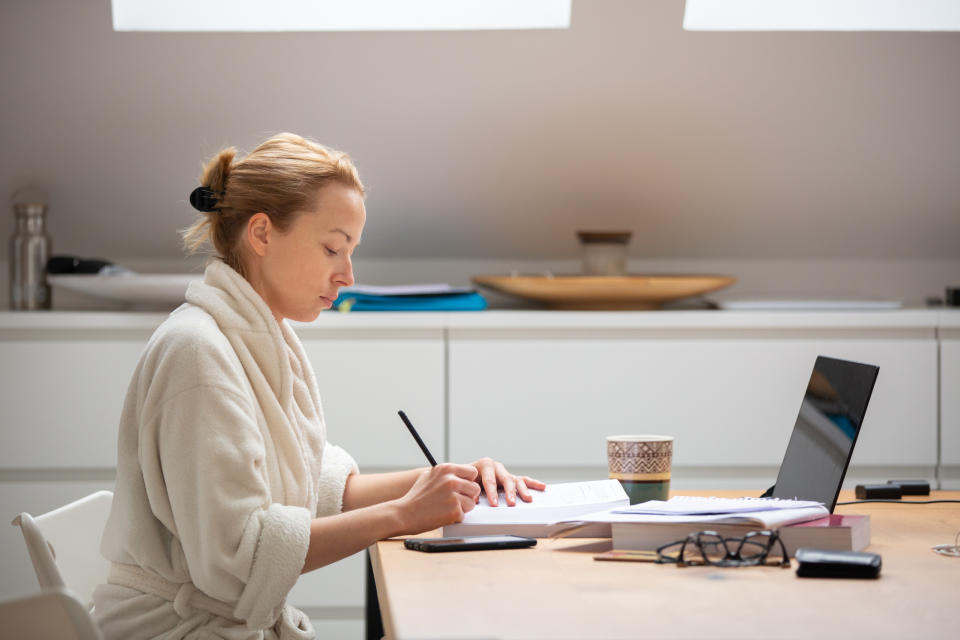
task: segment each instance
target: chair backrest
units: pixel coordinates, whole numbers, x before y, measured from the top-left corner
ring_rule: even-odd
[[[111,491],[99,491],[42,515],[33,517],[24,512],[14,520],[14,524],[20,526],[41,588],[45,591],[65,587],[71,591],[83,602],[89,605],[95,586],[106,581],[110,565],[100,552],[100,539],[109,514],[113,495]]]
[[[0,635],[4,638],[26,638],[42,640],[102,640],[102,636],[92,618],[90,613],[76,597],[63,588],[54,588],[35,595],[10,601],[0,602]]]

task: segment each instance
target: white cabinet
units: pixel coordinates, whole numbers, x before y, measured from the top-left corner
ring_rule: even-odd
[[[594,477],[605,468],[604,436],[617,433],[664,433],[676,436],[675,462],[694,486],[713,486],[729,469],[753,479],[765,478],[779,466],[815,356],[822,354],[880,365],[880,373],[853,462],[854,469],[932,478],[937,462],[939,433],[944,480],[960,487],[960,312],[907,311],[869,314],[742,314],[723,312],[585,313],[547,312],[488,312],[473,314],[322,314],[315,323],[294,325],[317,374],[330,440],[351,452],[363,470],[376,472],[422,465],[426,462],[395,413],[404,408],[437,458],[465,461],[488,455],[550,479],[566,476]],[[8,521],[21,510],[39,513],[100,488],[112,487],[117,426],[129,379],[149,335],[165,316],[158,314],[92,313],[0,313],[0,402],[5,410],[0,430],[0,515]],[[363,554],[300,578],[290,600],[326,622],[358,617],[363,605]],[[16,529],[7,526],[0,563],[0,597],[20,595],[36,584]],[[759,480],[736,487],[760,486]]]
[[[126,390],[138,360],[151,333],[163,320],[163,315],[71,314],[82,326],[67,329],[49,325],[59,314],[8,314],[6,327],[0,324],[0,391],[4,408],[0,458],[0,514],[8,523],[20,510],[39,514],[101,488],[112,488],[113,481],[88,479],[112,477],[116,463],[117,429]],[[417,424],[422,436],[440,456],[445,448],[445,348],[443,327],[432,321],[405,327],[403,318],[383,329],[382,318],[346,318],[330,313],[311,325],[294,325],[316,373],[330,440],[351,452],[363,469],[379,471],[425,465],[423,456],[396,414],[403,408]],[[300,578],[289,599],[322,619],[347,613],[352,617],[363,607],[364,555],[359,554]],[[0,597],[22,595],[36,589],[36,581],[17,529],[7,526],[0,537],[4,549],[11,550],[0,561]],[[101,315],[102,325],[92,324],[95,315]]]
[[[940,330],[940,420],[941,446],[941,476],[943,488],[960,489],[960,325],[960,318],[953,326]]]
[[[402,408],[417,427],[423,439],[439,458],[444,449],[445,349],[442,330],[377,333],[370,336],[332,333],[320,334],[309,329],[299,329],[306,353],[316,372],[329,440],[343,447],[353,455],[361,468],[405,468],[425,465],[424,457],[396,414]]]
[[[763,339],[759,340],[708,338],[695,339],[627,337],[607,339],[600,332],[590,337],[471,337],[466,333],[450,337],[450,443],[452,459],[471,459],[483,453],[522,467],[593,466],[606,464],[605,436],[626,433],[664,434],[675,436],[674,463],[679,466],[778,465],[786,447],[815,358],[821,354],[879,365],[881,371],[857,446],[854,464],[935,466],[936,460],[936,372],[937,348],[934,339],[896,340]]]
[[[69,330],[48,327],[0,329],[0,386],[4,411],[0,469],[113,469],[116,463],[116,435],[127,387],[150,334],[164,317],[151,314],[104,328],[86,327]],[[317,374],[330,440],[349,450],[363,466],[396,468],[425,464],[421,454],[396,415],[403,408],[416,423],[426,441],[439,452],[444,451],[445,353],[443,328],[424,327],[383,329],[342,328],[327,322],[295,326]]]
[[[960,338],[941,341],[940,362],[940,395],[941,409],[942,463],[953,465],[960,465]]]
[[[0,468],[14,469],[37,468],[114,468],[116,463],[116,434],[125,395],[136,364],[150,334],[150,330],[65,332],[40,329],[0,333],[0,386],[3,396],[3,445],[0,449]]]

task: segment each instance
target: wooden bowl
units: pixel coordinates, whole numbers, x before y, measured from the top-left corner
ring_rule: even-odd
[[[576,310],[645,310],[658,309],[663,303],[691,296],[700,295],[726,287],[737,281],[735,277],[715,275],[637,275],[615,276],[473,276],[474,283],[514,296],[544,303],[553,309]]]

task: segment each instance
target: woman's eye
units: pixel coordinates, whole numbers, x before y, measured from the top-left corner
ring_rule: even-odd
[[[338,255],[338,252],[330,248],[331,247],[324,246],[325,251],[328,256],[334,256]]]

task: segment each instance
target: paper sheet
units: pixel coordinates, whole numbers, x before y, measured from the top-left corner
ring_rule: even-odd
[[[822,503],[813,501],[789,500],[770,498],[728,498],[685,496],[676,496],[667,501],[650,501],[618,509],[616,513],[631,514],[670,515],[713,515],[760,512],[823,506]]]
[[[465,515],[463,523],[468,524],[503,523],[541,523],[546,524],[568,519],[587,510],[609,509],[628,505],[628,498],[617,480],[608,479],[595,481],[549,484],[543,492],[531,490],[533,501],[528,503],[518,498],[514,507],[507,506],[504,494],[500,492],[498,498],[498,506],[491,508],[485,495],[481,496],[479,505]]]
[[[475,290],[471,287],[462,287],[441,283],[433,283],[429,284],[391,285],[382,286],[372,285],[356,285],[340,289],[341,293],[352,293],[382,296],[440,295],[447,294],[468,293]]]

